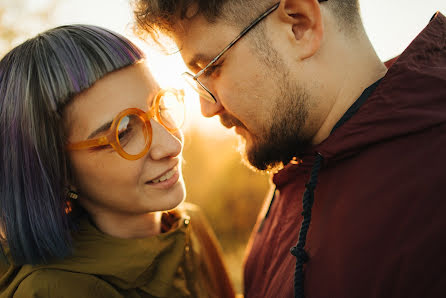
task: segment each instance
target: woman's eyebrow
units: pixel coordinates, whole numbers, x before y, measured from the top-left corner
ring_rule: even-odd
[[[87,139],[91,139],[104,132],[108,130],[109,129],[113,122],[113,120],[110,121],[102,125],[91,133],[88,137]],[[147,106],[149,110],[152,107],[155,102],[155,97],[156,95],[160,89],[159,86],[152,91],[150,93],[147,99]]]
[[[90,134],[87,139],[91,139],[97,136],[97,135],[106,131],[109,129],[113,121],[110,121],[102,125]]]

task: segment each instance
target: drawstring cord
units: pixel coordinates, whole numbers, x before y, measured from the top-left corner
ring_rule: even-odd
[[[318,180],[318,176],[323,160],[323,156],[318,153],[312,168],[309,182],[306,186],[306,189],[303,196],[303,210],[302,214],[303,218],[297,244],[290,249],[291,254],[296,257],[296,263],[294,279],[294,288],[295,298],[304,298],[304,281],[303,266],[309,259],[308,255],[304,248],[305,246],[307,233],[311,222],[311,213],[314,200],[314,193]]]
[[[299,235],[299,239],[296,245],[291,248],[291,254],[296,257],[296,264],[294,280],[294,284],[295,298],[304,298],[304,283],[303,266],[309,259],[308,255],[304,249],[306,241],[306,238],[311,219],[311,212],[314,200],[314,191],[316,187],[319,172],[324,158],[320,153],[318,153],[315,160],[311,173],[310,180],[306,187],[303,197],[303,219]],[[363,91],[362,95],[361,95],[346,112],[333,128],[330,134],[332,134],[335,130],[341,126],[353,116],[376,89],[382,80],[380,79]]]

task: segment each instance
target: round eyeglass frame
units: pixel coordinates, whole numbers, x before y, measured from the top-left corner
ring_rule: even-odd
[[[110,127],[107,132],[103,136],[96,138],[68,144],[66,145],[66,149],[70,151],[81,150],[98,147],[109,145],[122,157],[128,160],[137,160],[146,154],[150,148],[152,140],[152,127],[150,120],[155,117],[156,121],[160,123],[164,127],[171,133],[178,131],[184,123],[184,120],[177,128],[172,128],[164,122],[160,114],[160,100],[164,97],[166,93],[171,93],[177,97],[178,101],[184,104],[184,91],[172,88],[161,89],[157,94],[154,100],[154,103],[150,109],[146,112],[137,108],[130,108],[122,111],[114,118]],[[122,119],[129,115],[137,115],[144,124],[144,135],[146,142],[144,148],[140,153],[133,155],[126,152],[119,143],[119,125]]]

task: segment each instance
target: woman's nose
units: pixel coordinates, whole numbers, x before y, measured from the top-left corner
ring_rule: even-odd
[[[181,154],[182,149],[182,145],[183,139],[181,131],[177,131],[173,133],[171,133],[163,126],[154,120],[152,118],[151,122],[152,128],[152,142],[148,153],[151,159],[156,160],[160,160],[166,158],[170,158],[175,157]]]

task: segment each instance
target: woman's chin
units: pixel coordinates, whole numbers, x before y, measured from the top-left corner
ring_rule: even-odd
[[[184,184],[182,177],[180,177],[180,180],[174,188],[169,191],[169,193],[159,197],[156,200],[156,205],[158,206],[152,206],[152,208],[157,210],[151,210],[154,211],[165,211],[174,209],[180,205],[185,200],[186,196],[186,192]]]

